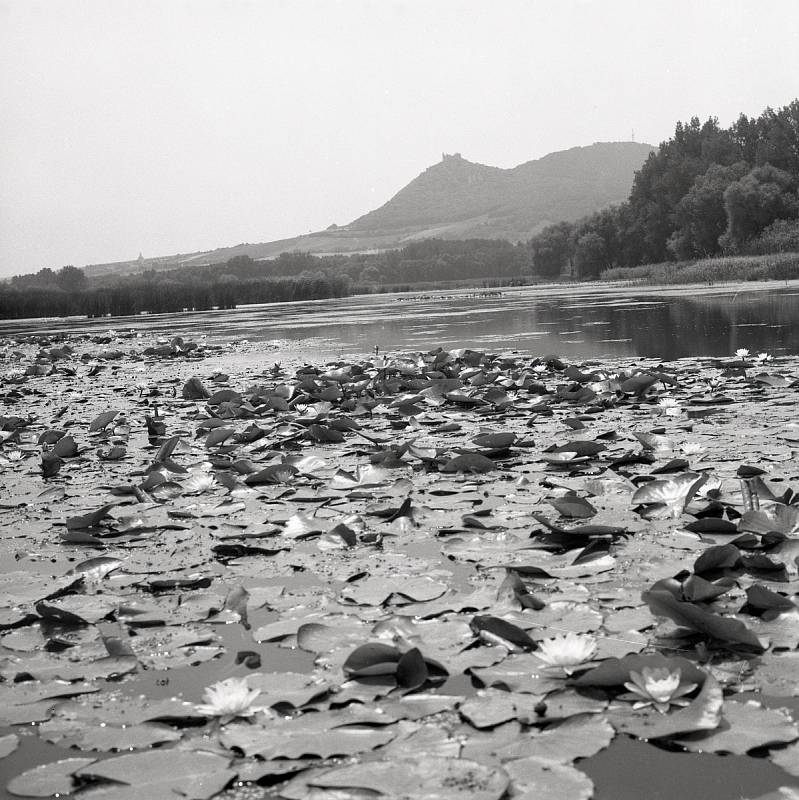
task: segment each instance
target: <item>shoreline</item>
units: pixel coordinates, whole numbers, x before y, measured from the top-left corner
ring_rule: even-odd
[[[612,281],[556,282],[497,287],[485,299],[493,299],[497,296],[535,292],[544,297],[595,295],[616,293],[622,296],[650,295],[672,297],[690,295],[722,295],[732,293],[756,293],[787,289],[799,289],[799,279],[757,281],[717,281],[712,283],[658,284],[646,284],[633,280]],[[168,319],[179,320],[191,315],[208,316],[239,311],[249,311],[272,308],[306,307],[311,304],[326,304],[350,300],[365,300],[386,297],[410,297],[415,300],[436,299],[437,289],[422,291],[412,289],[404,292],[378,292],[347,295],[347,297],[251,304],[238,304],[235,309],[192,310],[180,312],[151,313],[123,316],[89,317],[85,316],[63,317],[37,317],[14,319],[0,319],[0,337],[31,332],[30,326],[42,323],[58,323],[60,328],[45,328],[42,333],[51,333],[66,325],[128,327],[136,322],[143,323]],[[473,297],[480,294],[480,287],[460,287],[445,290],[453,297]]]

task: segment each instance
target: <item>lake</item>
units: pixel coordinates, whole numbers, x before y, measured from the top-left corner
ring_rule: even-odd
[[[415,295],[377,295],[325,301],[254,306],[228,311],[92,320],[79,319],[0,322],[0,336],[18,333],[136,331],[197,338],[204,334],[214,344],[246,339],[265,342],[310,359],[372,351],[427,350],[436,347],[560,354],[568,360],[649,357],[673,359],[691,355],[726,357],[741,347],[777,355],[796,353],[799,342],[799,285],[756,284],[731,287],[669,288],[601,286],[511,288],[482,297],[468,291]],[[63,419],[84,443],[106,441],[80,432],[98,411],[125,406],[136,421],[128,462],[99,462],[90,446],[50,484],[63,485],[68,496],[51,514],[57,521],[107,501],[107,483],[123,483],[153,457],[149,449],[135,451],[144,443],[142,417],[148,400],[133,388],[124,392],[125,376],[143,367],[139,361],[122,362],[119,370],[105,370],[88,383],[86,364],[71,386],[67,376],[32,377],[25,389],[25,408],[37,425],[26,440],[24,454],[4,475],[6,495],[42,490],[48,483],[39,475],[37,435],[61,421],[61,392],[67,390],[71,408]],[[793,780],[764,757],[689,753],[664,749],[619,734],[608,749],[580,762],[578,766],[596,782],[596,800],[635,800],[640,797],[694,800],[756,796]],[[93,551],[83,545],[65,546],[46,511],[13,504],[4,511],[7,530],[33,537],[23,547],[16,536],[6,535],[5,562],[11,570],[23,568],[35,575],[62,573],[76,560]],[[199,701],[202,689],[238,666],[237,653],[255,648],[252,635],[240,626],[218,626],[227,651],[222,658],[174,668],[166,680],[163,670],[143,670],[120,687],[131,697],[165,698],[174,694],[176,685],[192,702]],[[465,582],[473,569],[441,556],[441,539],[424,539],[441,511],[422,510],[439,495],[421,494],[418,514],[428,514],[427,523],[387,538],[386,550],[395,558],[426,558],[431,566]],[[79,751],[45,741],[26,726],[18,749],[0,763],[0,797],[7,778],[38,764],[76,756]],[[245,579],[253,591],[284,583],[298,595],[318,579],[307,570],[280,576],[266,575],[268,559],[264,557],[245,572],[230,573],[231,580]],[[263,347],[227,348],[199,363],[208,375],[217,359],[237,384],[254,364],[263,370]],[[270,672],[311,672],[314,663],[310,653],[259,640],[257,646]],[[174,359],[149,362],[146,378],[156,386],[188,377],[199,365]],[[692,434],[722,450],[719,467],[730,464],[727,444],[734,436],[719,434],[721,421],[703,423],[697,415]],[[161,408],[171,432],[193,426],[180,401],[170,405],[168,397]],[[535,429],[537,447],[562,436],[558,416],[542,416]],[[791,471],[789,446],[771,441],[768,465],[778,471]],[[193,553],[200,530],[208,537],[217,526],[216,520],[185,534],[171,528],[159,535],[185,537]],[[249,619],[255,628],[282,620],[278,613],[261,607]],[[293,543],[298,558],[316,549],[315,543]],[[202,439],[193,439],[194,460],[208,454]],[[129,550],[110,550],[132,560],[145,545],[136,544]],[[774,704],[797,710],[797,699],[778,697]],[[462,677],[462,686],[451,686],[453,692],[472,691],[471,679]],[[0,738],[23,731],[19,726],[0,727]],[[366,456],[348,445],[348,457],[366,463]],[[322,450],[333,464],[340,461],[328,443]],[[772,407],[790,414],[791,397]],[[529,473],[534,486],[541,480],[543,467]],[[628,505],[616,522],[633,519]],[[780,468],[774,448],[781,449],[785,466]],[[96,353],[93,343],[81,342],[77,346]],[[140,350],[149,339],[127,343]],[[653,425],[670,418],[652,416]],[[267,506],[259,505],[259,520]],[[223,575],[220,564],[213,574]]]
[[[777,355],[799,350],[799,282],[783,283],[776,282],[715,287],[621,287],[614,285],[587,285],[507,288],[498,293],[478,296],[471,290],[409,294],[364,295],[331,300],[246,306],[233,310],[97,319],[0,321],[0,336],[19,332],[97,331],[134,329],[192,338],[206,333],[211,343],[244,338],[254,341],[280,340],[298,344],[312,357],[369,352],[377,346],[383,351],[469,348],[490,351],[520,350],[538,354],[556,354],[572,359],[615,357],[652,357],[667,360],[689,356],[726,356],[743,346],[753,353],[764,351]]]

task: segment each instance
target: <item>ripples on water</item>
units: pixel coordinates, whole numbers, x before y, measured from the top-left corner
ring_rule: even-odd
[[[351,354],[372,351],[376,345],[385,351],[467,347],[497,351],[516,350],[539,354],[557,354],[571,358],[652,357],[666,360],[691,356],[726,356],[743,346],[753,352],[794,353],[799,349],[799,291],[757,284],[753,288],[640,290],[603,286],[545,289],[529,287],[505,289],[500,296],[473,297],[468,290],[443,297],[414,295],[414,300],[393,294],[362,296],[331,300],[246,306],[235,310],[86,320],[0,322],[0,334],[65,330],[97,332],[130,329],[194,337],[204,334],[214,343],[246,338],[255,341],[312,339],[320,343],[319,353]]]

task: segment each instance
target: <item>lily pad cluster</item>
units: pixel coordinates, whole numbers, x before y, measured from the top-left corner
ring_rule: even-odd
[[[268,787],[273,797],[591,797],[595,786],[580,765],[622,735],[685,751],[767,757],[793,786],[799,776],[799,602],[799,505],[796,501],[797,361],[790,359],[568,364],[556,356],[441,350],[289,366],[268,361],[266,349],[239,350],[233,371],[224,353],[189,345],[178,336],[155,344],[139,338],[106,369],[90,339],[77,337],[43,348],[42,342],[6,342],[0,389],[0,473],[4,484],[0,592],[0,758],[8,758],[34,736],[63,748],[66,758],[21,771],[7,785],[15,796],[223,797],[235,782]]]

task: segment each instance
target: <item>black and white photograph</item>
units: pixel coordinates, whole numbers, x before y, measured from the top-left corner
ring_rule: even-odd
[[[799,800],[799,3],[784,0],[0,0],[0,798],[109,800]]]

